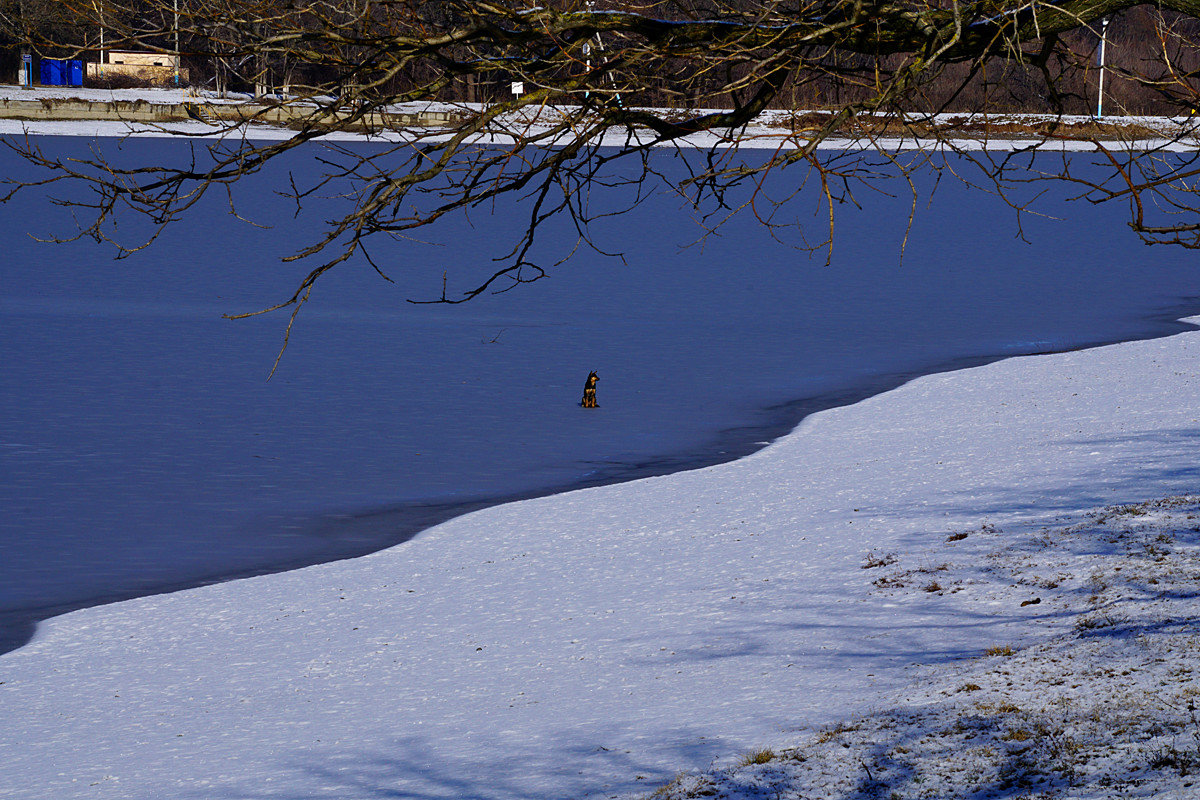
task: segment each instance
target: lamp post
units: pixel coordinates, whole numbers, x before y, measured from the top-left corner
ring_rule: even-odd
[[[1097,108],[1096,118],[1101,118],[1103,114],[1104,86],[1105,68],[1106,34],[1109,21],[1107,17],[1102,20],[1102,31],[1099,55],[1099,63],[1100,69]]]

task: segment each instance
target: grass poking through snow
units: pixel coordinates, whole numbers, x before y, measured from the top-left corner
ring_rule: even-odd
[[[1008,533],[989,526],[949,539],[959,560],[937,567],[938,581],[929,581],[930,567],[905,569],[899,559],[870,554],[864,568],[897,567],[874,582],[875,593],[888,597],[935,592],[966,614],[1028,614],[1032,643],[993,645],[974,659],[929,670],[922,681],[896,697],[889,711],[848,721],[780,747],[750,753],[729,768],[681,775],[655,794],[662,800],[693,798],[978,798],[1200,798],[1200,573],[1200,498],[1180,497],[1142,504],[1111,507],[1053,526]]]

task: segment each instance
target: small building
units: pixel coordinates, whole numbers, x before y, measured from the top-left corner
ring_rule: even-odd
[[[87,67],[88,78],[116,75],[126,75],[136,79],[158,84],[171,84],[178,73],[180,83],[188,81],[188,71],[180,66],[179,56],[170,54],[133,51],[110,51],[106,54],[107,60],[100,63],[88,62]]]

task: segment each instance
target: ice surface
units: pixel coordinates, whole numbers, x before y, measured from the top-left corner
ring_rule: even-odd
[[[15,610],[97,602],[215,578],[355,555],[393,543],[475,501],[656,473],[733,458],[788,430],[807,411],[871,393],[911,375],[990,358],[1170,332],[1196,281],[1188,253],[1146,250],[1119,226],[1120,209],[1081,208],[1050,198],[1041,208],[1066,219],[1026,218],[1027,245],[1016,238],[1011,212],[948,182],[918,219],[900,259],[909,200],[866,196],[863,209],[843,208],[832,264],[767,239],[750,215],[735,219],[704,245],[684,249],[698,232],[675,198],[660,192],[634,214],[596,228],[601,245],[626,252],[625,262],[583,250],[541,282],[455,308],[411,306],[405,299],[436,295],[444,271],[478,273],[520,224],[519,209],[482,209],[451,223],[435,246],[408,242],[375,254],[398,285],[386,284],[364,265],[344,267],[323,280],[297,325],[278,375],[265,381],[283,333],[281,315],[231,323],[219,315],[258,308],[283,298],[306,267],[279,263],[329,208],[292,220],[293,207],[265,190],[277,173],[250,184],[238,210],[269,229],[234,222],[218,197],[144,253],[118,263],[93,244],[45,245],[26,236],[69,232],[69,221],[27,198],[4,209],[5,292],[0,301],[0,326],[6,346],[0,436],[2,447],[0,609]],[[100,143],[110,157],[138,160],[183,157],[183,143],[153,139]],[[601,374],[599,411],[578,409],[583,377],[593,368]],[[559,255],[575,242],[563,227],[549,230],[544,255]],[[313,172],[312,150],[285,164],[302,179]],[[80,152],[81,140],[46,139],[50,152]],[[680,175],[680,159],[663,152],[654,165],[669,175]],[[9,646],[28,636],[28,627],[9,626]],[[16,177],[24,167],[6,154],[5,171]]]

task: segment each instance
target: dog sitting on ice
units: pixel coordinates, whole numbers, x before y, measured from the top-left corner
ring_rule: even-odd
[[[580,405],[585,408],[598,408],[596,394],[596,385],[598,381],[598,377],[596,372],[592,370],[589,374],[585,383],[582,399]]]

